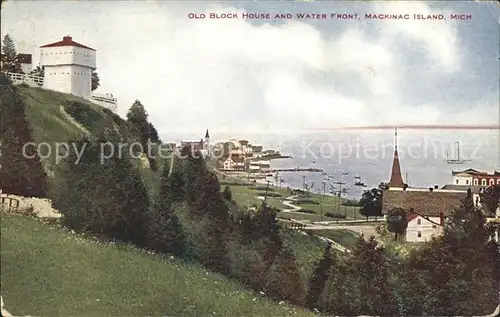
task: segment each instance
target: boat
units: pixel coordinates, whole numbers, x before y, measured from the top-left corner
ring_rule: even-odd
[[[361,181],[361,176],[355,176],[354,179],[355,179],[354,186],[363,187],[367,187],[366,184]]]
[[[470,159],[462,159],[460,156],[460,142],[458,141],[454,143],[457,144],[457,157],[451,159],[450,160],[448,150],[446,153],[446,160],[447,164],[462,164],[467,163],[471,161]]]

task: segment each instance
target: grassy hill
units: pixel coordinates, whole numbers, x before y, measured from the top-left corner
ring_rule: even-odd
[[[132,143],[138,139],[130,130],[126,121],[109,110],[86,100],[72,95],[36,88],[21,86],[16,86],[16,92],[21,98],[25,106],[26,115],[33,133],[34,141],[38,144],[46,143],[50,145],[52,150],[51,155],[42,159],[47,170],[53,170],[56,159],[56,144],[66,142],[80,136],[87,136],[94,137],[103,131],[103,127],[108,127],[112,134],[124,142]],[[155,194],[160,176],[160,172],[153,172],[148,168],[141,168],[142,177],[151,194]],[[47,154],[47,147],[41,147],[42,154]],[[135,160],[135,165],[140,166],[139,160]],[[164,163],[160,159],[159,167]]]
[[[111,316],[140,316],[163,315],[167,313],[172,316],[313,316],[313,314],[284,304],[279,304],[246,289],[239,284],[222,276],[205,270],[202,266],[144,252],[128,246],[116,246],[100,244],[89,238],[72,234],[60,228],[45,224],[38,220],[5,213],[1,211],[1,283],[2,295],[8,310],[15,315],[66,316]]]
[[[2,294],[12,314],[73,315],[86,311],[91,315],[153,315],[167,312],[172,315],[208,315],[215,311],[219,315],[289,315],[293,313],[304,313],[261,298],[237,282],[207,271],[201,265],[176,262],[167,262],[161,257],[144,253],[132,248],[99,245],[42,224],[38,221],[2,213]],[[48,143],[54,150],[55,144],[65,142],[82,135],[97,137],[106,126],[120,141],[131,143],[137,139],[125,120],[108,110],[85,100],[71,95],[35,88],[17,86],[15,91],[22,99],[35,143]],[[291,230],[282,230],[281,234],[285,243],[294,251],[303,284],[305,288],[316,264],[323,254],[324,244],[317,237],[305,235]],[[163,160],[159,161],[160,171],[155,172],[135,161],[152,198],[157,193]],[[53,154],[43,159],[43,163],[48,170],[53,170],[57,157]],[[233,265],[238,265],[240,246],[230,244]],[[183,226],[192,236],[196,230],[183,221]],[[237,199],[240,206],[248,205]]]

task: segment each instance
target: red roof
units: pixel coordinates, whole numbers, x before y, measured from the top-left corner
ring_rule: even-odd
[[[393,162],[390,179],[388,186],[391,187],[395,187],[404,188],[405,184],[402,178],[400,165],[398,152],[397,147],[397,127],[395,130],[395,144]]]
[[[40,45],[41,48],[50,47],[72,46],[74,46],[89,49],[95,51],[97,51],[95,49],[88,47],[79,43],[73,41],[71,36],[64,36],[62,41],[57,42],[41,46]]]
[[[412,213],[408,213],[407,216],[407,221],[408,223],[419,216],[418,214]]]

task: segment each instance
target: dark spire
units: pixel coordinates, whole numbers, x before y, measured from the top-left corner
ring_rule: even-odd
[[[398,153],[397,146],[397,126],[395,129],[395,140],[394,155],[392,168],[390,180],[388,186],[391,187],[395,187],[404,188],[405,185],[403,181],[401,171]]]
[[[209,133],[208,128],[206,131],[205,138],[210,138],[209,135]]]

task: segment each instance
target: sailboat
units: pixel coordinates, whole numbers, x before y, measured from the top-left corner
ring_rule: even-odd
[[[455,158],[450,159],[449,156],[448,152],[447,150],[446,157],[446,162],[449,164],[462,164],[472,161],[469,159],[461,159],[460,154],[460,144],[458,140],[455,144],[457,144],[457,157]]]
[[[362,187],[366,187],[366,184],[361,181],[361,176],[355,176],[354,179],[355,180],[354,185],[357,186]]]

